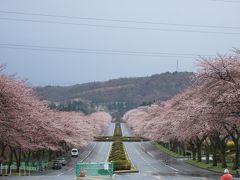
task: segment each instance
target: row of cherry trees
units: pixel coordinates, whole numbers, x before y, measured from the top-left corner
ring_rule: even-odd
[[[202,152],[204,151],[206,155],[206,163],[209,163],[209,155],[212,154],[213,158],[213,165],[216,166],[219,156],[223,167],[227,167],[226,158],[227,144],[228,140],[232,140],[234,143],[234,149],[235,156],[233,160],[233,169],[237,169],[239,166],[239,158],[240,118],[240,50],[236,50],[230,55],[219,55],[216,57],[207,59],[202,57],[198,61],[198,70],[195,76],[193,77],[194,85],[188,88],[183,92],[177,95],[171,99],[165,102],[158,102],[149,107],[140,107],[127,112],[124,117],[129,126],[133,129],[135,133],[146,137],[156,141],[166,142],[170,142],[172,148],[177,147],[184,150],[186,145],[191,149],[194,159],[201,161]]]
[[[110,124],[111,117],[108,113],[102,112],[98,112],[88,115],[77,112],[61,112],[54,110],[50,110],[44,102],[39,100],[32,89],[26,85],[25,81],[17,80],[15,76],[10,76],[3,73],[4,66],[0,64],[0,161],[7,160],[12,161],[14,156],[19,166],[23,155],[25,159],[31,156],[40,156],[47,152],[51,155],[52,154],[58,152],[64,152],[73,147],[78,148],[85,145],[92,140],[94,136],[101,134],[106,127]]]

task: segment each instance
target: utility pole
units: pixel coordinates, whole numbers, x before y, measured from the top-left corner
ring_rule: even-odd
[[[176,72],[178,72],[179,64],[177,59],[176,70]]]

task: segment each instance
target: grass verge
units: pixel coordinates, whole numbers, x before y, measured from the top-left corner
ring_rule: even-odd
[[[222,168],[220,163],[218,166],[212,166],[212,164],[211,163],[207,164],[204,162],[198,162],[194,160],[186,160],[185,162],[194,166],[204,169],[215,172],[222,173],[223,173],[223,172],[225,168]],[[232,170],[231,168],[233,164],[231,163],[227,163],[227,166],[230,168],[228,168],[231,174],[236,174],[236,170]]]
[[[181,155],[180,155],[169,150],[156,142],[152,142],[153,145],[158,149],[171,156],[177,158],[182,158],[185,156]]]

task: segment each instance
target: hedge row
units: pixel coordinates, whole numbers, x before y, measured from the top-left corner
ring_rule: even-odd
[[[131,163],[128,159],[126,154],[125,151],[124,147],[123,142],[119,141],[114,141],[116,142],[113,142],[110,155],[109,156],[109,161],[113,161],[114,163],[114,171],[123,170],[130,170],[131,168]]]
[[[126,136],[118,137],[114,136],[116,137],[112,136],[97,136],[99,137],[94,137],[94,140],[97,141],[117,141],[132,142],[138,142],[145,141],[149,141],[148,139],[141,137],[134,137]]]
[[[117,123],[115,124],[114,137],[122,137],[122,132],[120,123]]]

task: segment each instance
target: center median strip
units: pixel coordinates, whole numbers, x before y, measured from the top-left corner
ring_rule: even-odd
[[[114,169],[114,173],[118,174],[121,173],[134,173],[139,172],[136,168],[134,164],[132,162],[122,141],[121,142],[122,138],[121,124],[120,123],[116,123],[114,132],[114,136],[115,138],[109,149],[109,151],[106,150],[107,154],[108,155],[106,161],[105,159],[105,164],[108,163],[114,163],[114,167],[112,164],[112,175]],[[102,177],[103,174],[99,172],[104,170],[106,169],[101,169],[102,167],[95,172],[95,174],[93,172],[91,173],[85,166],[84,169],[86,173],[87,171],[86,177],[79,177],[78,174],[81,174],[76,171],[77,177],[74,179],[92,180],[97,179],[95,180],[108,179],[113,179],[113,177],[106,176]],[[91,150],[86,154],[86,156],[81,158],[81,164],[79,161],[79,165],[82,166],[85,165],[83,161],[87,159],[89,156],[94,150],[97,143],[95,143]],[[98,163],[85,163],[91,165],[96,164],[100,164]],[[99,177],[95,175],[101,175]],[[94,177],[93,178],[93,173],[94,175]],[[81,166],[80,168],[81,171]]]
[[[130,159],[124,144],[123,141],[122,136],[123,138],[122,133],[121,125],[120,123],[116,123],[114,133],[114,142],[113,142],[111,147],[111,151],[108,158],[109,161],[113,161],[114,163],[114,172],[117,173],[133,173],[138,172],[138,171]]]

